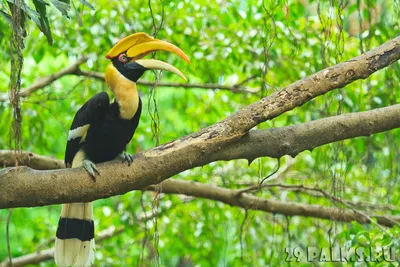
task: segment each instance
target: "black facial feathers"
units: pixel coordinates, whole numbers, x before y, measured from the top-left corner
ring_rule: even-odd
[[[138,82],[137,81],[144,73],[148,69],[139,64],[135,62],[128,62],[132,59],[128,57],[127,60],[128,63],[124,63],[119,60],[119,57],[112,58],[112,62],[115,68],[125,77],[130,80],[134,82]]]

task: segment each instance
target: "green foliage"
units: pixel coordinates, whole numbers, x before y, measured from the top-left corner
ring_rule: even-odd
[[[354,57],[395,37],[400,28],[395,4],[391,0],[351,1],[343,9],[329,1],[286,1],[276,6],[273,1],[265,1],[264,5],[258,1],[165,1],[163,24],[156,37],[177,44],[191,59],[190,66],[175,56],[160,51],[155,58],[169,62],[183,71],[191,83],[233,85],[253,76],[244,86],[259,91],[258,95],[237,93],[221,90],[158,88],[151,94],[151,88],[140,87],[144,107],[139,127],[128,149],[132,154],[155,146],[151,125],[155,98],[159,117],[160,141],[164,143],[183,136],[215,123],[229,115],[295,81],[329,66]],[[186,258],[197,266],[280,266],[285,258],[284,248],[288,246],[394,246],[399,256],[400,229],[396,227],[384,231],[375,224],[342,223],[305,217],[288,217],[249,210],[246,220],[244,210],[208,200],[192,199],[180,196],[161,196],[158,219],[144,223],[138,218],[144,211],[152,211],[155,194],[147,192],[132,192],[127,194],[95,202],[95,225],[98,232],[112,225],[125,228],[124,232],[100,243],[96,252],[96,266],[156,265],[158,252],[160,266],[176,266]],[[94,6],[85,1],[25,1],[23,10],[27,17],[22,88],[26,88],[40,77],[52,74],[72,64],[82,55],[89,55],[88,64],[82,70],[103,71],[108,61],[104,56],[118,39],[134,32],[153,32],[153,21],[147,1],[90,1]],[[399,129],[388,132],[327,145],[299,154],[278,182],[321,188],[339,198],[354,202],[387,206],[367,212],[400,215],[400,172]],[[68,129],[76,111],[95,93],[108,90],[105,84],[97,80],[69,75],[22,100],[22,149],[63,159]],[[365,80],[353,83],[342,90],[329,93],[258,127],[260,129],[290,125],[339,114],[368,110],[399,103],[400,65],[396,63]],[[55,235],[60,206],[14,209],[10,226],[12,255],[16,257],[52,246],[47,241]],[[243,160],[214,163],[178,174],[175,178],[201,182],[232,189],[242,188],[243,184],[256,183],[276,169],[276,159],[262,158],[250,164]],[[0,28],[0,98],[7,96],[9,73],[10,2],[2,1]],[[271,187],[257,194],[260,198],[344,208],[331,199]],[[0,149],[8,149],[12,112],[7,102],[0,102]],[[0,210],[0,260],[7,258],[5,231],[7,210]],[[162,2],[150,1],[157,27],[161,23]],[[163,72],[160,81],[181,82],[174,76]],[[155,80],[154,73],[146,73],[142,80]],[[291,162],[285,158],[282,162],[282,169]],[[41,265],[53,266],[51,260]]]
[[[43,0],[31,0],[34,6],[36,11],[35,11],[29,7],[25,0],[21,0],[20,2],[13,0],[3,0],[1,8],[0,13],[5,20],[12,26],[11,15],[15,7],[13,5],[18,4],[22,12],[22,15],[20,24],[22,28],[25,28],[25,19],[26,17],[33,21],[37,26],[40,30],[46,37],[49,45],[53,45],[53,39],[49,22],[49,20],[46,8],[50,6],[50,4]],[[69,18],[68,13],[70,9],[70,4],[71,4],[69,0],[50,0],[50,2],[54,7],[60,11],[62,15]],[[80,0],[81,3],[90,8],[93,9],[93,6],[86,1]],[[3,3],[7,1],[8,7]],[[78,18],[80,19],[77,11],[76,13]]]
[[[40,14],[39,23],[37,23],[37,24],[39,28],[47,38],[49,44],[51,45],[53,42],[53,41],[50,28],[49,21],[46,15],[46,5],[48,5],[46,2],[37,0],[33,0],[34,6],[35,4],[36,11]]]

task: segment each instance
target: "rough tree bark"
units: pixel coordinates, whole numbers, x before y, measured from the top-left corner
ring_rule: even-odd
[[[260,156],[280,157],[287,154],[294,156],[305,150],[311,150],[318,146],[329,143],[359,136],[365,136],[395,128],[400,127],[400,105],[392,106],[369,111],[336,116],[287,127],[251,131],[244,136],[225,145],[223,149],[195,160],[190,163],[189,159],[183,163],[190,165],[194,163],[203,165],[218,160],[228,160],[244,158],[250,161]],[[128,175],[129,167],[115,168],[122,163],[115,161],[110,163],[106,163],[109,167],[108,174],[102,171],[102,175],[94,185],[83,170],[82,176],[77,176],[81,187],[85,182],[89,188],[85,190],[75,190],[74,186],[70,186],[70,180],[66,185],[58,180],[51,179],[46,182],[46,177],[50,174],[46,172],[41,172],[23,167],[17,169],[11,168],[0,171],[0,186],[4,190],[0,197],[0,208],[10,207],[37,206],[43,203],[51,204],[71,202],[75,199],[88,200],[82,197],[83,191],[87,192],[87,197],[94,198],[101,198],[106,190],[115,190],[111,192],[125,193],[136,188],[135,180],[129,182],[124,175]],[[46,169],[63,167],[63,162],[31,153],[23,152],[18,158],[22,164],[35,168]],[[146,168],[136,167],[133,171],[136,177],[157,175],[159,170],[154,169],[152,165],[146,165],[152,167]],[[4,166],[13,166],[13,154],[8,151],[0,151],[0,164]],[[150,160],[147,164],[156,163],[160,161],[167,162],[170,155],[175,153],[173,149],[170,153],[165,153],[155,157],[155,161]],[[141,161],[146,162],[147,153],[154,153],[150,150],[135,156],[135,161]],[[52,171],[51,177],[63,179],[63,175]],[[152,150],[163,152],[163,147],[170,146],[167,144]],[[63,172],[68,173],[72,170],[63,170]],[[43,180],[43,184],[37,182]],[[20,194],[25,195],[21,199]],[[95,185],[95,189],[91,188]]]
[[[255,142],[255,138],[253,133],[247,134],[250,129],[262,122],[276,117],[285,112],[303,104],[311,99],[334,89],[340,88],[358,79],[366,78],[374,72],[391,64],[400,58],[400,36],[358,57],[326,69],[294,83],[271,95],[245,108],[222,121],[198,132],[135,155],[133,164],[129,167],[117,161],[105,163],[98,165],[101,175],[95,184],[82,168],[47,171],[32,170],[26,167],[3,169],[0,174],[0,208],[46,205],[60,203],[90,201],[124,193],[158,183],[180,172],[197,166],[201,166],[216,160],[229,160],[236,157],[225,153],[230,150],[236,150],[231,146],[236,146],[242,142]],[[359,135],[370,135],[374,130],[382,131],[377,127],[373,127],[375,123],[367,124],[363,121],[364,127],[359,123]],[[290,147],[283,142],[284,135],[278,136],[279,132],[273,132],[282,142],[275,157],[290,153]],[[331,135],[331,137],[344,136],[351,132],[349,125],[344,125],[339,133]],[[272,130],[254,132],[261,135],[262,144],[270,138]],[[271,147],[264,148],[266,151],[259,151],[260,156],[266,156]],[[246,158],[251,160],[255,157],[243,154],[235,158]],[[314,148],[304,144],[304,149]],[[349,137],[344,137],[332,141],[342,140]],[[289,134],[285,137],[289,139],[293,136]],[[293,156],[301,151],[294,151]],[[317,139],[325,138],[320,135]],[[350,134],[350,137],[358,136]],[[395,106],[389,108],[399,108]]]
[[[65,164],[61,161],[57,160],[57,159],[39,155],[31,152],[22,152],[14,154],[14,151],[4,150],[0,150],[0,167],[4,167],[15,166],[15,160],[14,156],[16,155],[19,165],[28,166],[31,168],[38,170],[60,169],[65,167]]]
[[[354,221],[365,224],[370,223],[371,218],[376,220],[376,223],[389,227],[400,224],[400,217],[366,213],[355,210],[350,210],[326,207],[317,205],[311,205],[285,202],[274,200],[268,200],[245,193],[241,190],[227,189],[209,185],[205,185],[197,182],[191,182],[174,179],[168,179],[158,185],[149,186],[143,189],[172,194],[183,194],[199,198],[209,199],[222,202],[232,206],[240,207],[251,210],[256,210],[289,216],[306,216],[315,218],[349,222]],[[54,248],[50,248],[14,258],[12,259],[13,266],[24,266],[30,264],[35,264],[52,259],[54,252]],[[39,166],[43,169],[63,168],[63,162],[51,157],[42,156],[27,152],[23,152],[24,157],[34,157],[34,160],[28,161],[22,161],[31,167]],[[113,226],[100,232],[96,238],[97,244],[103,240],[110,238],[123,232],[124,228],[115,229]],[[0,151],[0,165],[9,166],[14,165],[14,158],[13,151]],[[143,216],[139,216],[140,220],[149,220],[155,216],[154,212]],[[8,259],[0,263],[0,267],[10,266]]]
[[[183,194],[189,196],[219,201],[232,206],[240,207],[251,210],[256,210],[288,216],[299,216],[312,217],[320,219],[325,219],[348,222],[355,221],[363,224],[371,222],[370,218],[376,219],[377,223],[389,227],[396,225],[400,226],[400,216],[380,215],[368,213],[367,216],[357,210],[341,209],[333,208],[317,205],[312,205],[289,202],[284,202],[276,200],[270,200],[254,196],[245,192],[245,189],[228,189],[196,182],[192,182],[176,179],[169,179],[162,182],[158,185],[152,185],[141,189],[146,190],[155,191],[168,194]],[[39,166],[45,169],[51,169],[55,166],[62,168],[63,163],[59,160],[50,157],[40,156],[36,161],[43,161]],[[7,163],[13,164],[13,151],[0,151]],[[399,107],[397,115],[400,115],[400,104]],[[32,163],[28,162],[28,166],[32,167]],[[32,154],[27,152],[23,152],[23,154]],[[3,163],[0,157],[0,164]]]

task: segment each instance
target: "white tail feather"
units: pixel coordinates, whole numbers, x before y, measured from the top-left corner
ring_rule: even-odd
[[[55,260],[56,264],[60,267],[66,267],[70,266],[77,267],[86,267],[91,265],[94,261],[94,239],[87,241],[82,242],[82,241],[76,238],[68,239],[62,239],[56,238],[55,249]],[[61,217],[64,218],[91,220],[93,220],[93,208],[92,201],[88,203],[76,203],[66,204],[62,205]]]
[[[94,249],[95,245],[94,240],[93,238],[92,240],[83,242],[81,242],[80,252],[78,257],[78,261],[76,261],[82,263],[86,263],[88,264],[84,266],[89,266],[93,263],[94,259]]]

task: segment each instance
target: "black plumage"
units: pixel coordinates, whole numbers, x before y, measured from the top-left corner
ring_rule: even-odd
[[[63,240],[67,239],[76,238],[82,241],[89,241],[94,238],[94,224],[93,220],[86,220],[71,218],[60,218],[56,234],[56,237]]]
[[[75,116],[71,127],[71,131],[75,130],[88,124],[87,132],[68,140],[66,149],[65,158],[66,166],[71,166],[74,157],[81,149],[85,154],[85,158],[95,163],[99,163],[109,161],[114,159],[126,149],[126,145],[130,142],[138,125],[142,107],[141,101],[139,97],[138,109],[132,119],[128,120],[120,118],[119,104],[115,101],[110,105],[109,98],[107,93],[103,92],[97,94],[87,101],[78,111]]]
[[[188,62],[188,57],[177,47],[171,44],[151,37],[144,33],[136,33],[121,39],[105,56],[112,61],[107,65],[105,73],[105,81],[116,99],[112,104],[107,93],[101,93],[97,94],[87,101],[78,111],[75,116],[68,135],[65,157],[66,166],[76,168],[83,167],[96,182],[96,174],[100,174],[95,164],[112,160],[121,155],[122,160],[132,163],[132,156],[123,151],[132,138],[138,125],[142,107],[136,85],[136,81],[141,77],[146,70],[165,70],[173,72],[186,80],[185,76],[176,68],[162,61],[142,58],[154,51],[167,51],[175,53]],[[93,202],[76,203],[63,204],[56,236],[54,257],[57,265],[61,267],[78,266],[90,266],[94,261],[95,244],[94,239]]]

